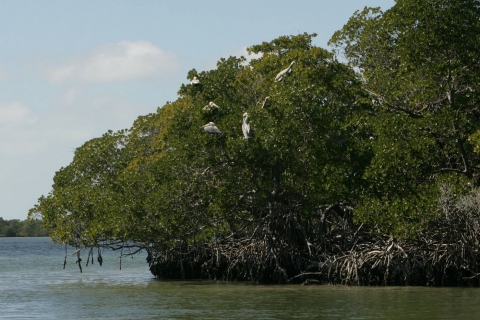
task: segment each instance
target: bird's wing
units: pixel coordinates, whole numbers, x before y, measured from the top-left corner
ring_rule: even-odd
[[[245,138],[248,139],[250,136],[250,125],[245,123],[243,123],[242,126],[242,130]]]
[[[288,70],[291,68],[286,68],[288,69],[285,69],[278,73],[275,79],[277,81],[281,81],[283,77],[287,72],[288,74]]]
[[[221,131],[215,126],[208,126],[204,128],[207,133],[221,133]]]
[[[284,74],[284,72],[282,71],[280,72],[279,72],[275,78],[275,81],[281,81]]]

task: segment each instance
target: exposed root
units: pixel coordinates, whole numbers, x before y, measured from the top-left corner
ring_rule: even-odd
[[[206,279],[248,281],[263,283],[321,283],[355,285],[407,285],[480,286],[480,261],[478,236],[480,232],[480,212],[459,208],[457,204],[430,224],[425,232],[418,235],[415,239],[399,240],[371,232],[363,225],[355,225],[348,219],[349,215],[340,215],[333,210],[317,224],[301,225],[286,214],[276,221],[270,217],[255,228],[252,234],[237,238],[230,238],[204,243],[189,244],[185,242],[167,250],[150,250],[149,261],[151,271],[156,277],[166,279]]]

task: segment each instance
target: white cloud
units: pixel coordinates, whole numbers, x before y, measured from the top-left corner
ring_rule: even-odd
[[[38,114],[36,114],[22,102],[0,103],[0,156],[32,156],[46,152],[52,155],[64,152],[70,152],[88,140],[100,136],[110,129],[117,130],[131,127],[135,119],[140,115],[155,111],[155,107],[144,104],[135,103],[131,99],[110,91],[104,91],[90,95],[82,94],[81,89],[71,88],[52,97],[51,108]]]
[[[90,82],[110,82],[131,81],[154,78],[163,74],[169,74],[175,71],[179,65],[178,58],[172,53],[163,50],[147,41],[138,41],[134,42],[126,41],[122,41],[115,44],[109,44],[103,45],[94,49],[89,52],[72,57],[68,62],[55,66],[48,71],[48,79],[54,82],[62,82],[68,80],[80,80]]]
[[[80,90],[77,89],[72,87],[65,91],[60,93],[53,96],[53,101],[62,104],[71,105],[78,98],[80,94]]]
[[[66,60],[52,61],[52,56],[40,57],[18,71],[8,64],[9,80],[14,76],[15,80],[6,84],[4,90],[7,96],[0,100],[0,180],[4,182],[0,187],[0,191],[6,196],[2,198],[3,216],[10,210],[12,216],[26,213],[39,195],[48,193],[55,171],[71,162],[75,149],[90,139],[99,137],[110,129],[115,131],[124,128],[129,128],[138,116],[153,112],[166,100],[172,100],[177,88],[174,83],[178,77],[179,62],[175,55],[166,52],[146,41],[123,42],[101,46],[87,52],[73,56]],[[18,204],[20,197],[23,204],[30,203],[21,210]],[[0,60],[0,81],[4,74]],[[40,74],[43,79],[35,78]],[[139,80],[147,80],[134,83]]]
[[[31,124],[36,122],[37,118],[32,113],[30,109],[23,103],[19,101],[7,103],[0,103],[0,125],[4,126],[9,125],[18,125]]]
[[[32,138],[29,134],[30,130],[34,127],[37,122],[38,118],[23,102],[17,101],[6,103],[0,103],[0,154],[6,155],[17,154],[23,154],[38,151],[38,145],[30,141],[25,144],[25,140]]]

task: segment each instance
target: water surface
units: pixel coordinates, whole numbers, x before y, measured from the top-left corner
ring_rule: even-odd
[[[52,245],[50,238],[0,238],[0,319],[196,319],[475,319],[480,317],[480,290],[473,288],[378,287],[314,286],[286,285],[256,285],[245,283],[232,283],[208,281],[158,281],[153,278],[145,261],[146,254],[141,253],[133,258],[122,259],[122,270],[119,270],[118,252],[104,252],[104,263],[101,268],[98,263],[85,267],[82,274],[75,263],[76,257],[71,257],[63,270],[64,246]]]

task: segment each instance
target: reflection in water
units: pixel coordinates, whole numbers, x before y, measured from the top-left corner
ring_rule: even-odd
[[[72,256],[67,266],[63,271],[63,246],[52,246],[48,238],[0,238],[0,318],[77,319],[250,319],[472,319],[477,318],[480,301],[479,289],[469,288],[380,287],[369,287],[274,285],[265,286],[242,283],[231,283],[207,281],[160,281],[152,278],[143,254],[122,260],[122,270],[119,270],[118,252],[108,252],[104,255],[105,263],[101,268],[98,264],[87,267],[81,275]]]

